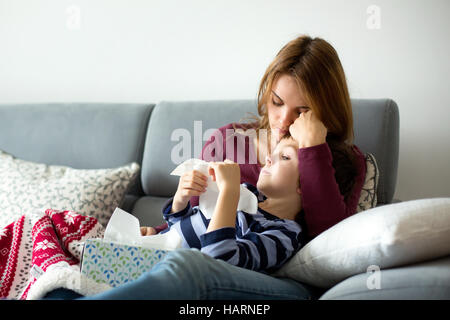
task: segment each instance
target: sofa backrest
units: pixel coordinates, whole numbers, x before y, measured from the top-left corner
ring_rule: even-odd
[[[219,100],[215,101],[184,101],[180,102],[162,101],[155,106],[148,128],[143,158],[143,165],[141,173],[142,185],[145,193],[152,196],[167,197],[173,196],[177,188],[179,177],[169,175],[178,164],[171,161],[172,150],[186,138],[191,149],[187,151],[187,158],[199,158],[203,144],[210,136],[203,136],[208,129],[216,129],[232,122],[239,122],[248,112],[257,115],[256,102],[249,100]],[[195,121],[201,124],[201,130],[194,131]],[[177,128],[178,132],[185,131],[186,137],[177,137]]]
[[[120,166],[134,161],[141,164],[141,178],[131,193],[138,196],[144,195],[170,197],[175,193],[179,178],[168,175],[178,164],[171,162],[171,153],[174,147],[180,144],[180,136],[172,136],[175,130],[190,134],[190,157],[198,157],[203,144],[210,136],[206,135],[208,129],[215,129],[232,122],[239,122],[251,113],[257,115],[256,100],[219,100],[217,101],[164,101],[157,104],[79,103],[21,104],[0,104],[0,149],[22,159],[42,163],[67,166],[84,169],[110,168]],[[378,203],[391,203],[394,194],[397,176],[399,141],[399,114],[397,104],[389,99],[353,99],[355,142],[363,152],[372,152],[376,158],[380,173],[378,193]],[[194,144],[194,135],[201,136],[201,143]],[[198,132],[194,132],[194,121],[199,121],[195,127]]]
[[[93,169],[117,167],[132,162],[137,162],[141,164],[146,130],[154,104],[85,103],[52,103],[48,104],[0,104],[0,149],[5,151],[20,159],[52,165],[62,165],[80,169]],[[142,194],[140,180],[131,193]]]
[[[143,190],[148,195],[160,197],[171,197],[175,193],[178,183],[178,177],[169,174],[179,164],[171,161],[171,153],[179,147],[183,140],[187,139],[190,147],[188,158],[199,158],[203,143],[210,137],[204,135],[208,129],[215,129],[232,122],[238,122],[249,113],[257,115],[257,105],[255,100],[219,100],[215,101],[185,101],[181,102],[169,101],[162,101],[155,106],[149,123],[144,151],[141,175]],[[399,141],[399,116],[397,104],[392,99],[352,99],[354,118],[355,144],[364,152],[369,152],[375,155],[380,172],[378,194],[378,204],[391,203],[394,194],[397,176],[397,172]]]
[[[399,110],[396,102],[390,99],[352,99],[352,104],[354,119],[354,133],[355,137],[354,142],[364,153],[372,153],[376,159],[379,171],[379,181],[377,193],[377,200],[379,204],[387,204],[392,202],[395,191],[397,176],[399,152]]]

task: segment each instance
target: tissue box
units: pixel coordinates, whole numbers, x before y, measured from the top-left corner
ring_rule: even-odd
[[[85,242],[81,264],[81,273],[98,282],[102,282],[114,287],[133,280],[137,278],[143,273],[149,270],[167,254],[170,250],[165,250],[153,249],[115,243],[96,238],[94,239],[87,239]]]

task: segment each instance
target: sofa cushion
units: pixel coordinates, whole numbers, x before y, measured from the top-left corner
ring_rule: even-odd
[[[353,118],[354,128],[354,143],[359,147],[362,152],[373,154],[377,161],[377,165],[379,169],[379,180],[377,192],[377,203],[382,204],[391,203],[394,195],[397,177],[399,146],[399,111],[396,102],[390,99],[352,99]]]
[[[68,166],[75,169],[94,169],[113,168],[134,162],[141,164],[143,151],[148,124],[154,104],[123,103],[37,103],[35,104],[0,104],[0,149],[12,154],[16,157],[24,160],[51,165]],[[138,195],[143,195],[140,179],[131,193]]]
[[[29,213],[35,209],[43,209],[72,210],[84,215],[95,217],[102,225],[106,225],[115,208],[120,205],[128,191],[138,176],[140,166],[136,163],[132,163],[125,166],[109,169],[93,169],[89,170],[75,169],[63,166],[51,166],[18,159],[7,153],[0,150],[0,228],[4,227],[15,220],[23,214]]]
[[[357,208],[357,212],[359,212],[370,209],[376,207],[377,203],[377,191],[378,187],[379,173],[375,157],[369,153],[365,155],[366,161],[366,172],[364,185],[363,185]]]
[[[324,293],[319,300],[414,300],[418,299],[423,300],[446,300],[450,299],[450,256],[416,264],[389,269],[375,270],[353,276],[341,282]]]
[[[166,197],[143,196],[139,198],[135,203],[132,211],[130,211],[134,216],[138,218],[141,226],[158,226],[166,223],[163,217],[162,212],[163,207],[170,198]]]
[[[274,275],[289,277],[301,282],[324,288],[329,288],[348,277],[365,272],[369,266],[375,265],[382,269],[395,267],[445,256],[450,254],[450,198],[434,198],[415,200],[382,206],[358,213],[342,221],[316,237],[305,246],[281,268]]]

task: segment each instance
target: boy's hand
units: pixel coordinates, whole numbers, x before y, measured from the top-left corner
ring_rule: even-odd
[[[157,233],[155,229],[152,227],[147,227],[143,226],[145,227],[140,227],[141,235],[144,236],[155,235]]]
[[[212,180],[217,182],[219,192],[226,191],[235,191],[239,192],[240,186],[240,168],[238,164],[226,158],[224,162],[210,162],[208,170],[209,174],[212,176]]]
[[[230,160],[227,159],[223,162],[213,162],[209,164],[208,172],[212,176],[212,180],[217,182],[217,185],[219,190],[219,194],[213,215],[207,229],[207,233],[225,227],[235,227],[236,223],[236,212],[239,200],[240,190],[240,168],[238,164]]]
[[[207,177],[200,172],[196,170],[192,170],[183,174],[180,178],[177,190],[173,200],[172,207],[172,212],[180,211],[184,209],[192,196],[198,196],[206,191],[207,181]]]

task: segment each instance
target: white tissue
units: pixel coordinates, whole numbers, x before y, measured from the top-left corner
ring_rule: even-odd
[[[140,229],[139,220],[134,216],[119,208],[116,208],[111,217],[106,227],[104,236],[104,240],[115,242],[122,244],[136,245],[139,246],[142,242],[142,237],[140,233]]]
[[[141,236],[140,229],[139,220],[134,216],[119,208],[116,208],[111,217],[105,231],[104,240],[126,245],[138,246],[146,248],[165,250],[173,250],[181,247],[181,238],[176,230],[172,229],[165,233],[148,236]]]
[[[219,190],[216,182],[212,180],[211,176],[208,173],[208,169],[209,163],[203,160],[193,158],[185,161],[176,167],[170,174],[180,176],[184,173],[189,171],[196,170],[201,172],[208,177],[208,185],[205,192],[199,196],[199,208],[206,218],[210,219],[213,215],[219,193]],[[258,201],[256,196],[241,183],[240,190],[240,198],[238,204],[238,211],[243,211],[247,213],[254,214],[257,212],[258,205]]]

